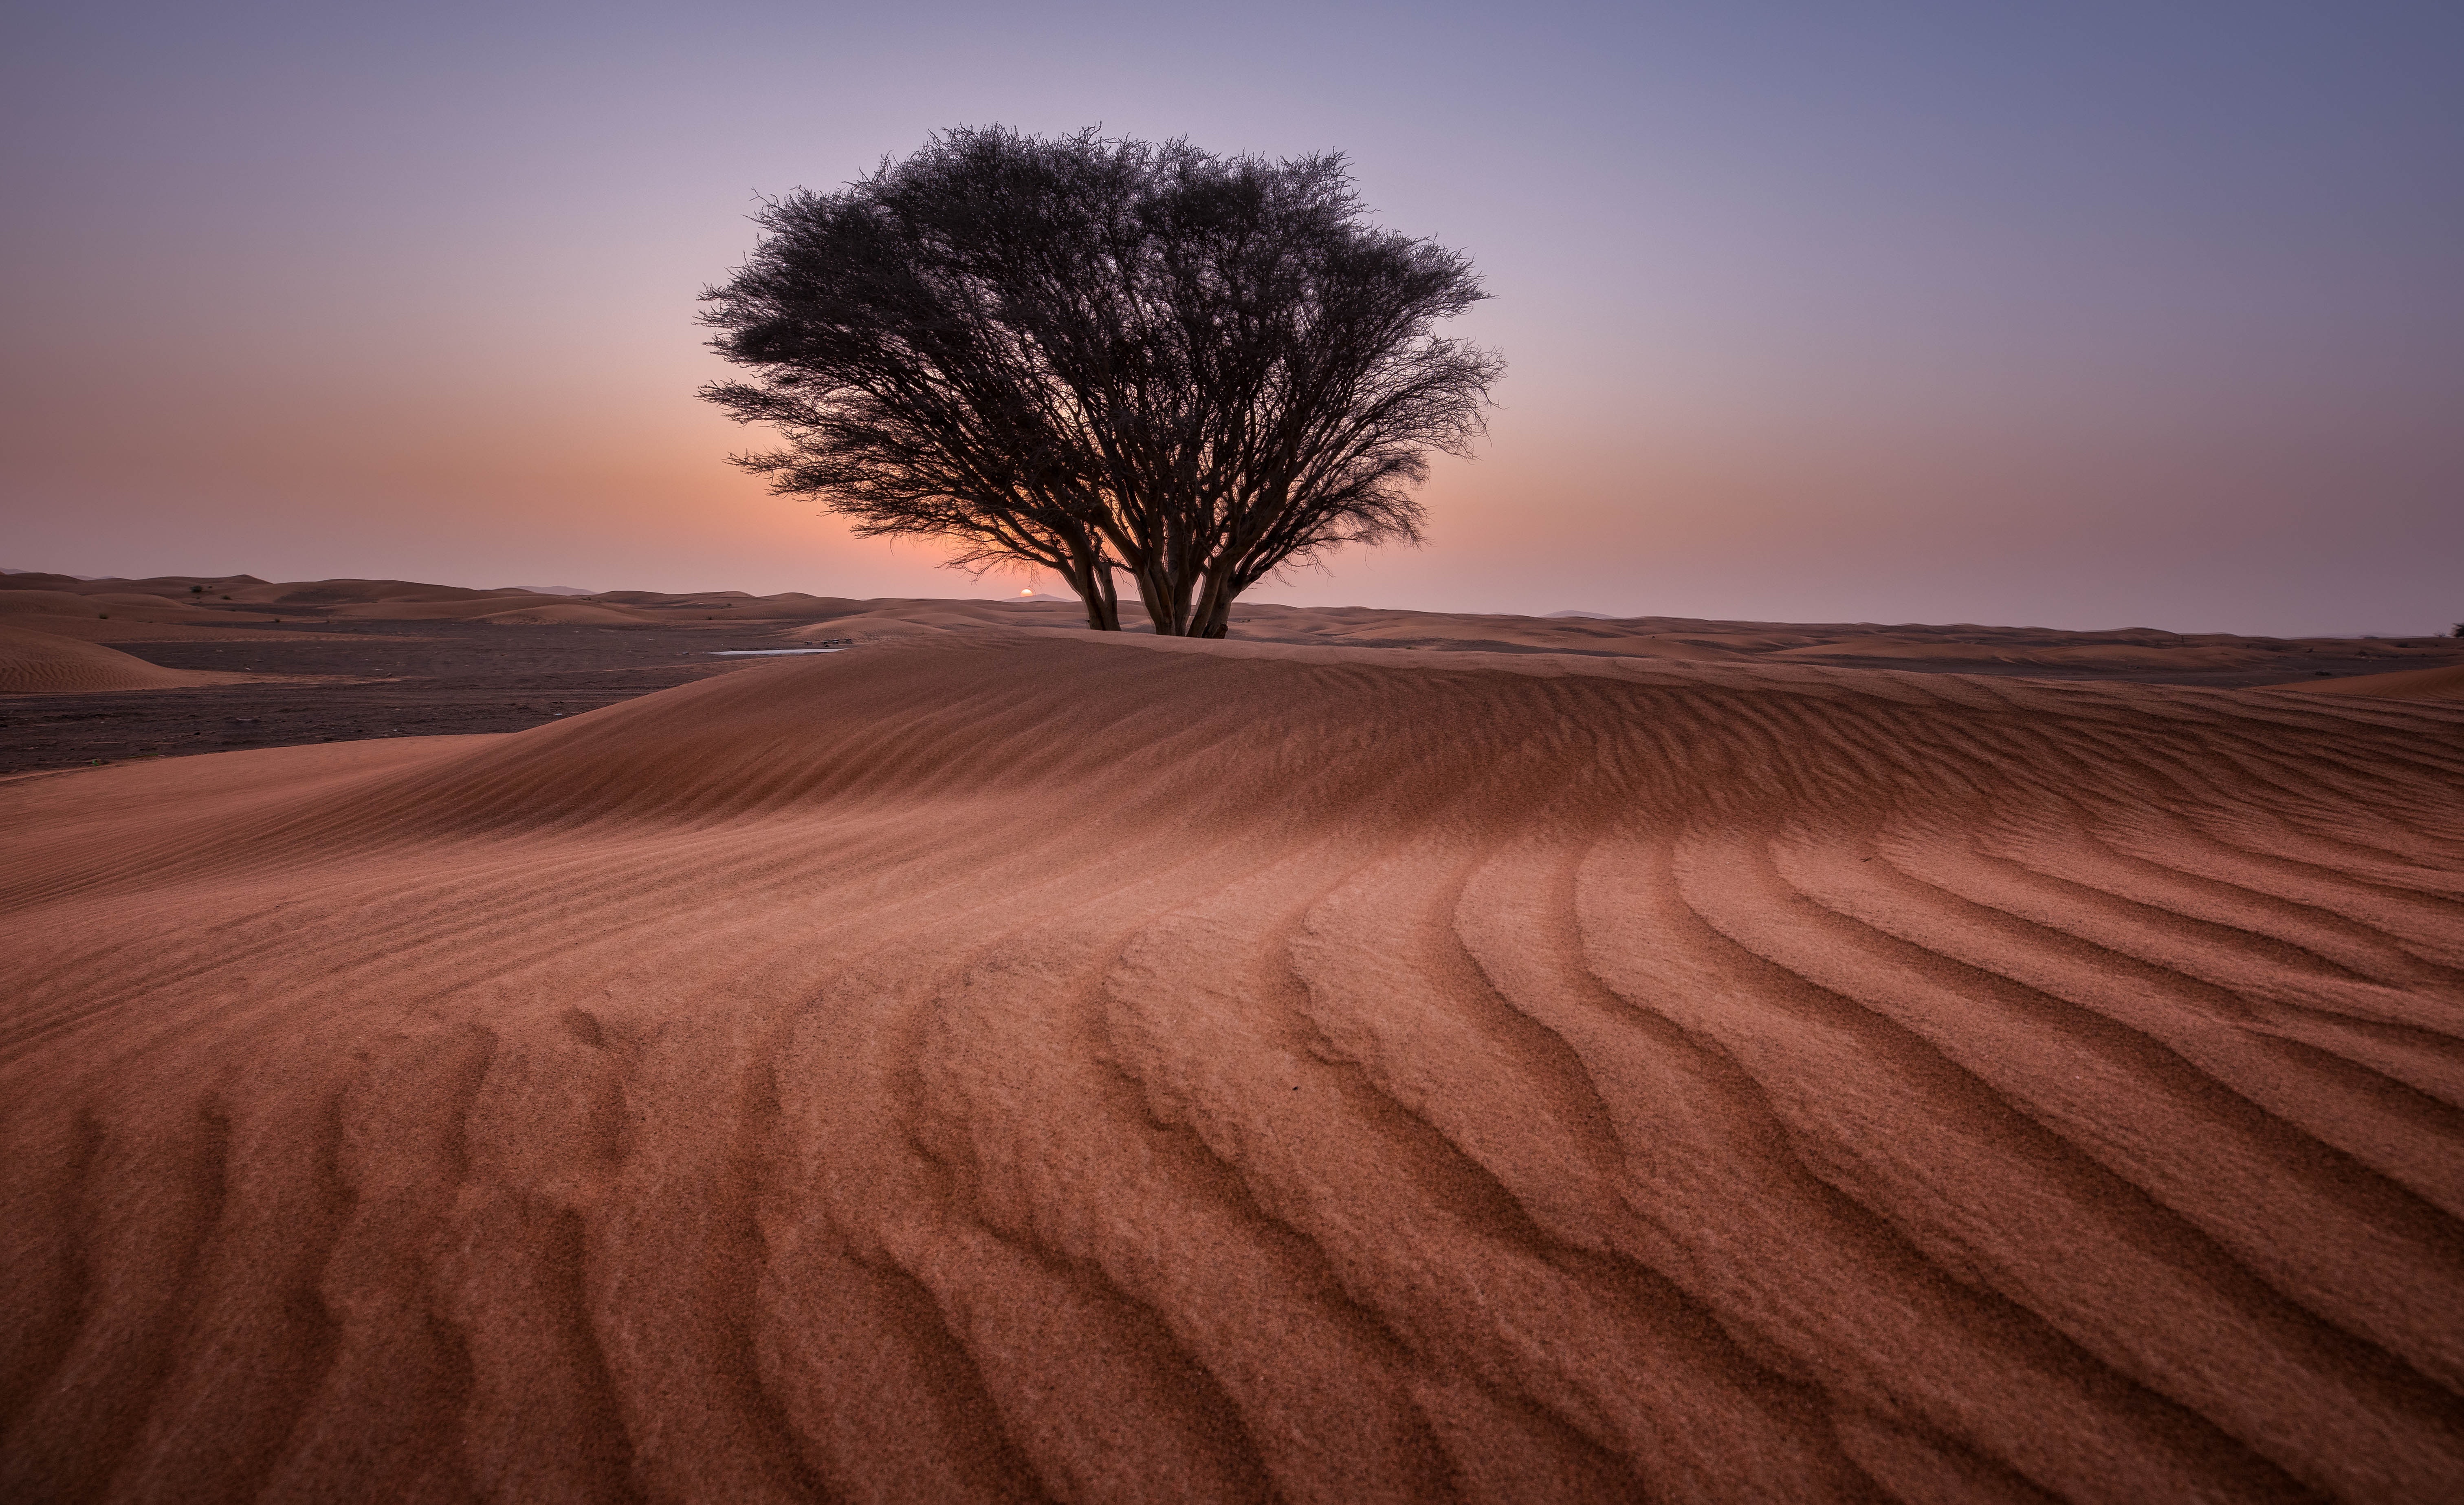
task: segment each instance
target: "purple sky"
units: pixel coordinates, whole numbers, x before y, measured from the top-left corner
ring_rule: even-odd
[[[1460,324],[1511,363],[1482,459],[1439,468],[1426,549],[1347,555],[1260,598],[1439,609],[2412,635],[2464,620],[2464,9],[2450,3],[2126,5],[1252,6],[14,6],[0,35],[8,160],[0,565],[87,573],[217,572],[855,595],[1011,593],[935,568],[930,548],[866,543],[721,463],[753,437],[692,396],[712,372],[693,299],[750,245],[753,194],[836,184],[958,122],[1189,138],[1215,150],[1343,149],[1386,222],[1470,251],[1497,297]]]

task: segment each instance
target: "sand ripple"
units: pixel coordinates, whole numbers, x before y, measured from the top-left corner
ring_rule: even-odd
[[[239,674],[166,669],[96,642],[0,624],[0,694],[35,694],[54,695],[212,685],[246,681],[257,676]],[[64,619],[33,617],[46,622]]]
[[[2464,1457],[2464,707],[1782,667],[1081,640],[1029,634],[932,638],[736,673],[521,734],[231,753],[0,786],[11,991],[0,1017],[0,1494],[11,1499],[714,1500],[2448,1500]]]

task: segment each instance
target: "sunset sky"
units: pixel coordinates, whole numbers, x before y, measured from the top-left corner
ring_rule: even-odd
[[[1468,251],[1496,296],[1457,326],[1510,362],[1481,458],[1438,469],[1427,548],[1349,556],[1256,595],[1292,603],[1738,618],[2414,634],[2464,620],[2464,6],[2141,2],[2127,5],[1701,4],[1671,6],[14,5],[0,37],[8,142],[0,564],[85,574],[216,573],[874,596],[1014,593],[938,569],[929,546],[867,543],[722,463],[761,441],[693,396],[719,368],[693,322],[696,297],[750,246],[755,194],[832,186],[957,122],[1188,138],[1215,151],[1343,150],[1385,222]]]

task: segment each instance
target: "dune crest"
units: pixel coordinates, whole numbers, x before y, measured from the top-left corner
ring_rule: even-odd
[[[2464,707],[1808,668],[990,633],[939,633],[725,675],[521,733],[250,751],[0,785],[11,996],[0,1017],[0,1494],[108,1499],[1842,1500],[2442,1499],[2464,1460]]]

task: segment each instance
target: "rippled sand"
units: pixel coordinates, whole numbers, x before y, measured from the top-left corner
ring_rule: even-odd
[[[980,634],[936,634],[726,675],[526,732],[236,752],[0,784],[9,990],[0,1006],[0,1496],[42,1500],[2452,1500],[2464,1441],[2464,706],[1815,668]]]
[[[168,669],[96,642],[0,624],[0,693],[51,695],[176,688],[243,682],[258,677],[240,674]]]

